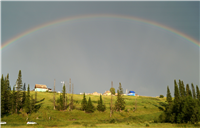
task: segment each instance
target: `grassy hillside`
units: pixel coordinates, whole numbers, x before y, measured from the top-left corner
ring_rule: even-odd
[[[126,109],[121,112],[114,112],[113,116],[110,119],[110,96],[102,96],[104,102],[106,106],[106,112],[100,112],[96,110],[94,113],[85,113],[84,111],[80,111],[81,105],[81,101],[84,95],[74,95],[74,102],[76,109],[72,111],[59,111],[53,109],[53,93],[41,92],[37,92],[37,100],[45,99],[39,103],[42,104],[40,109],[37,112],[30,115],[25,115],[27,114],[22,112],[18,116],[17,114],[5,116],[1,118],[2,121],[6,121],[7,123],[6,125],[2,125],[2,127],[41,127],[39,128],[46,127],[84,127],[88,126],[91,127],[134,127],[132,126],[139,127],[144,127],[148,126],[153,127],[168,127],[185,126],[183,125],[169,124],[165,124],[153,123],[155,118],[158,117],[164,108],[163,105],[166,103],[164,98],[143,97],[141,96],[137,97],[129,96],[123,96],[125,100],[126,104]],[[95,107],[97,106],[97,101],[99,100],[99,96],[86,95],[87,101],[90,96],[92,101],[92,102]],[[26,125],[27,117],[29,121],[34,121],[38,123],[37,125]],[[117,97],[113,95],[113,107]],[[133,110],[135,106],[135,102],[137,102],[137,108],[135,112]],[[31,92],[31,95],[35,96],[34,92]],[[60,94],[56,94],[56,98],[58,98]]]

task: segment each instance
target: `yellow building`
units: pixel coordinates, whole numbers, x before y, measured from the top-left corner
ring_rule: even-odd
[[[111,95],[111,92],[109,91],[104,91],[106,92],[102,95]]]

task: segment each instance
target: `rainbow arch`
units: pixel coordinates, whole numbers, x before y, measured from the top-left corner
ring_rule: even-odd
[[[144,23],[153,25],[158,27],[169,31],[179,36],[184,38],[190,42],[191,42],[196,45],[200,48],[200,42],[185,34],[179,31],[164,25],[156,22],[144,19],[131,16],[122,15],[106,14],[98,14],[96,15],[87,15],[75,16],[61,19],[50,22],[37,26],[22,33],[18,35],[7,41],[1,45],[1,50],[5,49],[5,48],[19,39],[34,32],[47,27],[50,26],[65,22],[70,21],[82,19],[96,18],[99,17],[106,18],[104,17],[112,18],[116,18],[132,20],[142,22]]]

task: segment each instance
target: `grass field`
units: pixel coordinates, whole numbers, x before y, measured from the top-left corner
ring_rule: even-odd
[[[170,127],[195,127],[195,125],[189,124],[181,124],[159,123],[154,123],[154,119],[158,117],[164,108],[163,105],[166,104],[165,98],[148,97],[138,96],[140,97],[128,96],[122,96],[125,100],[126,104],[126,109],[120,112],[115,111],[110,118],[110,96],[102,96],[104,102],[106,106],[106,112],[100,112],[96,110],[94,113],[85,113],[84,111],[80,111],[81,105],[81,101],[84,95],[74,95],[74,102],[76,109],[72,111],[67,110],[63,111],[53,110],[53,93],[41,92],[37,92],[37,100],[45,99],[39,103],[41,103],[41,108],[35,113],[30,114],[32,115],[28,115],[22,111],[20,115],[15,114],[2,117],[0,121],[6,121],[8,124],[0,126],[9,128],[14,127],[18,127],[23,128],[27,127],[32,128],[44,128],[49,127],[53,128],[58,127],[74,127],[72,128],[79,127],[148,127],[146,126],[153,127],[161,127],[165,128]],[[99,100],[99,96],[90,95],[86,95],[87,101],[89,97],[91,97],[92,102],[95,107],[97,106],[97,101]],[[37,125],[27,125],[27,116],[29,121],[34,121],[38,123]],[[117,97],[113,95],[113,107]],[[136,111],[133,111],[135,106],[137,100],[137,107]],[[60,94],[56,94],[56,98],[58,98]],[[34,95],[34,92],[31,92],[31,95]]]

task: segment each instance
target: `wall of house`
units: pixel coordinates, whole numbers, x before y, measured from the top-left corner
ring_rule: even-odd
[[[35,88],[35,91],[41,92],[45,92],[49,89],[38,88]]]

